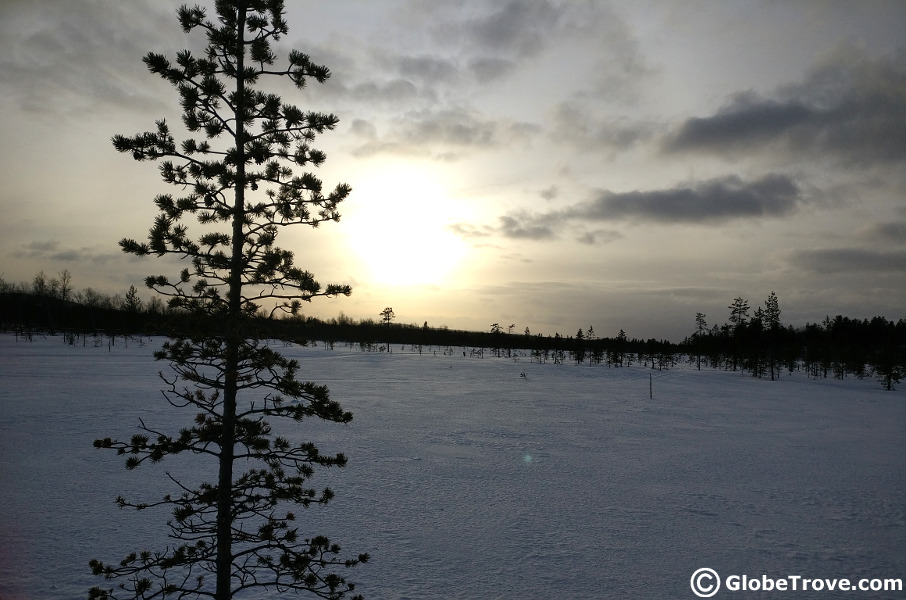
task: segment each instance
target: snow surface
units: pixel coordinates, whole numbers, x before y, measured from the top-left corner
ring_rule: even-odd
[[[693,598],[688,579],[699,567],[711,567],[722,575],[876,578],[906,577],[906,392],[886,392],[873,380],[810,380],[800,373],[772,383],[736,373],[679,367],[669,371],[530,363],[529,359],[466,358],[461,351],[381,354],[321,347],[282,349],[302,360],[303,377],[329,385],[333,396],[356,415],[350,426],[312,422],[279,426],[284,433],[318,442],[323,451],[343,451],[351,459],[347,468],[318,472],[316,485],[330,485],[338,496],[330,505],[299,512],[301,523],[341,544],[349,555],[370,552],[373,561],[346,572],[368,599],[502,599]],[[89,573],[89,559],[117,562],[131,550],[163,548],[166,510],[120,511],[113,502],[118,494],[134,500],[154,500],[175,489],[164,473],[187,477],[207,466],[179,458],[128,473],[116,453],[92,448],[95,437],[129,438],[142,417],[148,425],[176,430],[191,420],[164,402],[157,373],[168,366],[152,360],[153,343],[117,340],[115,347],[66,346],[61,337],[36,338],[31,344],[0,334],[0,600],[85,598],[89,587],[104,582]],[[906,592],[824,593],[737,593],[741,597],[905,598]],[[653,374],[654,400],[649,399],[649,374]]]

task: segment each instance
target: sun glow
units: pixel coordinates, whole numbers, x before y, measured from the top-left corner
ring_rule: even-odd
[[[455,221],[455,205],[445,188],[442,176],[420,167],[403,165],[383,168],[355,180],[351,205],[344,216],[344,224],[350,236],[350,243],[367,272],[367,277],[376,284],[404,286],[436,285],[445,281],[465,256],[467,245],[448,229],[449,224]]]

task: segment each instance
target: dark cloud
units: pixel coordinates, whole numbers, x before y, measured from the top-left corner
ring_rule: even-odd
[[[595,230],[582,233],[577,239],[578,242],[588,245],[594,245],[610,243],[626,237],[621,232],[612,230]]]
[[[500,224],[499,231],[505,238],[524,240],[547,240],[556,237],[554,231],[551,226],[543,223],[536,219],[527,218],[523,219],[511,216],[504,216],[499,218]]]
[[[600,191],[591,201],[579,203],[569,207],[541,213],[518,212],[499,217],[499,227],[477,227],[461,224],[451,230],[465,238],[483,237],[498,235],[513,239],[547,240],[557,238],[557,231],[567,224],[578,224],[577,241],[586,244],[610,243],[623,237],[622,233],[611,230],[581,230],[593,223],[608,222],[636,222],[678,224],[703,224],[724,223],[734,220],[778,217],[793,213],[804,201],[799,186],[790,178],[784,175],[770,175],[747,183],[735,175],[663,190],[620,192]]]
[[[906,246],[906,222],[896,222],[880,223],[869,227],[862,231],[862,238],[873,241],[879,241],[877,240],[892,242],[896,244]]]
[[[445,82],[452,82],[454,76],[468,75],[470,82],[484,85],[511,75],[519,66],[543,53],[558,36],[558,28],[566,5],[545,0],[510,0],[506,2],[452,3],[418,3],[411,8],[416,18],[407,25],[424,29],[431,35],[434,46],[455,60],[445,59],[454,70],[444,70]]]
[[[906,55],[872,60],[847,58],[815,69],[804,82],[782,88],[775,98],[765,98],[749,93],[738,95],[714,115],[686,120],[664,144],[667,152],[701,151],[717,153],[732,152],[755,152],[780,146],[795,152],[834,153],[855,164],[906,160]]]
[[[702,148],[724,149],[745,148],[755,143],[762,143],[791,132],[797,127],[803,127],[818,119],[817,111],[797,101],[783,103],[751,97],[747,94],[736,99],[713,116],[704,118],[692,118],[686,121],[668,144],[669,150],[680,150]]]
[[[547,188],[546,188],[539,193],[541,197],[546,200],[552,200],[556,198],[559,193],[559,188],[555,185],[553,185]]]
[[[562,14],[562,8],[546,1],[524,0],[512,0],[502,5],[492,5],[497,9],[489,14],[470,19],[463,24],[464,34],[467,40],[478,47],[493,51],[493,55],[506,54],[513,54],[517,56],[533,56],[539,53],[554,30]]]
[[[840,273],[854,273],[858,274],[877,273],[901,273],[906,274],[906,251],[883,251],[860,248],[838,248],[834,249],[806,249],[794,251],[788,261],[792,267],[808,270],[822,275]]]
[[[524,240],[543,240],[552,239],[556,237],[553,227],[533,218],[522,216],[509,215],[499,217],[497,226],[483,225],[477,226],[464,223],[453,224],[448,227],[449,231],[465,239],[476,240],[501,236],[509,239]]]
[[[578,205],[563,212],[563,217],[598,221],[635,220],[671,223],[723,222],[744,218],[779,217],[793,212],[802,200],[799,186],[789,177],[782,175],[770,175],[747,183],[735,175],[701,182],[689,186],[660,190],[622,192],[601,191],[591,202]]]

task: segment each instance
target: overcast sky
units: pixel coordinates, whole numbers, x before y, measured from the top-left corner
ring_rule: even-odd
[[[281,240],[320,281],[352,284],[351,298],[315,301],[305,314],[377,319],[384,306],[394,307],[398,322],[486,330],[494,322],[535,333],[571,335],[591,325],[599,335],[680,339],[694,331],[696,312],[704,312],[709,324],[724,324],[733,298],[743,296],[755,308],[776,291],[785,323],[817,322],[828,316],[906,318],[906,1],[559,1],[555,0],[287,1],[289,32],[278,50],[299,49],[332,70],[328,83],[299,92],[280,84],[283,101],[340,116],[340,125],[315,143],[329,155],[319,174],[330,188],[341,180],[354,187],[340,223],[285,232]],[[152,198],[167,190],[154,166],[114,152],[109,137],[152,129],[155,119],[181,122],[175,91],[143,68],[143,54],[202,48],[203,39],[184,35],[174,16],[178,3],[155,0],[5,0],[0,3],[0,65],[3,184],[0,189],[0,277],[11,282],[29,281],[41,269],[50,277],[68,268],[75,287],[123,293],[147,275],[170,272],[159,261],[122,255],[116,242],[123,237],[144,238],[155,214]]]

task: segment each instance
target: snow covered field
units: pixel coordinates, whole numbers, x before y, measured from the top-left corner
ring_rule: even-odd
[[[736,373],[679,369],[653,373],[654,399],[649,400],[649,369],[545,364],[453,354],[362,353],[340,348],[285,348],[285,353],[302,358],[303,376],[330,386],[333,396],[356,415],[350,426],[304,423],[294,437],[318,441],[323,451],[343,451],[351,458],[347,469],[319,473],[315,485],[331,485],[338,496],[332,504],[300,512],[300,522],[340,543],[350,555],[369,551],[372,561],[347,573],[369,600],[693,598],[688,579],[698,567],[711,567],[722,575],[822,578],[906,578],[906,392],[884,392],[874,380],[810,380],[800,374],[769,383]],[[191,419],[168,406],[160,394],[152,344],[117,341],[115,348],[67,346],[59,336],[17,343],[12,335],[0,335],[0,600],[83,598],[99,581],[86,567],[91,557],[117,562],[128,550],[162,548],[165,511],[118,511],[113,498],[152,500],[174,490],[164,472],[187,475],[195,466],[178,459],[128,473],[116,453],[92,448],[97,437],[130,437],[140,417],[153,426],[177,428]],[[721,592],[715,597],[906,598],[906,592]]]

